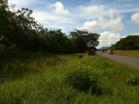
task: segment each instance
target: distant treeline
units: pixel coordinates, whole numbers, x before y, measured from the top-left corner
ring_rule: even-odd
[[[135,35],[134,36],[130,35],[132,36],[128,36],[125,38],[123,38],[114,45],[112,45],[112,48],[118,50],[139,50],[139,36]]]
[[[23,8],[19,10],[15,11],[11,11],[6,0],[0,0],[0,43],[1,47],[3,45],[9,50],[16,50],[39,51],[43,51],[55,53],[68,53],[83,52],[89,49],[94,48],[98,45],[99,41],[98,43],[99,34],[95,33],[91,33],[85,30],[84,31],[80,30],[75,30],[71,32],[68,34],[63,33],[60,29],[54,30],[50,30],[40,25],[31,15],[33,11],[28,9],[29,8]]]

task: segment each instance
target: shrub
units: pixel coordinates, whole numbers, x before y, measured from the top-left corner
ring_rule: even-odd
[[[128,84],[131,85],[137,85],[139,82],[138,78],[134,75],[132,74],[127,81]]]
[[[86,71],[75,71],[71,73],[69,73],[69,74],[66,79],[66,80],[68,83],[70,85],[79,90],[85,91],[89,91],[89,90],[91,87],[92,81],[91,83],[91,78],[88,72]]]
[[[96,75],[94,75],[92,74],[91,76],[90,72],[82,70],[76,70],[78,71],[73,71],[75,72],[69,73],[66,77],[66,82],[70,85],[76,89],[82,91],[87,92],[91,91],[90,92],[95,95],[100,95],[102,92],[101,88],[99,87],[98,82]]]

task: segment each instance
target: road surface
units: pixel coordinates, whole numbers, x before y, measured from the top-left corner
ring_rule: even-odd
[[[118,62],[127,64],[128,65],[135,68],[135,69],[139,70],[139,58],[137,58],[126,56],[112,55],[107,54],[107,53],[98,52],[96,53],[102,56],[110,59]]]

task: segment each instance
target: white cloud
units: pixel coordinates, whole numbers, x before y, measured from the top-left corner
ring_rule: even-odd
[[[97,28],[108,30],[111,30],[117,32],[122,31],[124,29],[124,25],[123,23],[121,14],[117,11],[113,9],[108,8],[102,5],[92,5],[85,7],[86,6],[81,6],[80,9],[80,14],[82,15],[82,19],[83,17],[86,21],[82,24],[83,25],[77,28],[80,29],[93,30]]]
[[[100,33],[99,44],[98,48],[104,47],[108,47],[112,45],[113,44],[114,44],[122,38],[126,37],[124,36],[123,36],[119,33],[114,33],[109,31],[105,31],[105,32]]]
[[[98,21],[96,20],[92,21],[87,21],[82,25],[84,26],[78,27],[78,29],[85,30],[91,30],[96,28],[97,26],[98,28]]]
[[[121,35],[120,33],[116,33],[109,31],[105,31],[101,33],[100,32],[99,43],[99,44],[97,48],[105,47],[109,47],[117,42],[122,38],[124,38],[129,35]],[[139,35],[139,33],[132,33],[134,34],[130,34],[133,35]]]
[[[69,15],[70,14],[68,10],[67,9],[66,10],[64,6],[61,2],[57,2],[54,4],[55,10],[55,12],[59,15]]]
[[[139,35],[139,31],[138,33],[134,33],[130,35]]]
[[[31,5],[36,2],[38,1],[36,0],[9,0],[8,3],[10,5],[16,4],[14,5],[16,5],[16,9],[22,8],[23,7],[27,7]]]
[[[139,12],[134,13],[131,18],[131,19],[134,23],[139,25]]]
[[[36,11],[34,12],[33,13],[33,17],[42,24],[47,24],[49,22],[53,22],[51,21],[55,20],[57,21],[59,18],[53,14],[49,13],[50,12],[40,11]]]
[[[97,5],[81,6],[74,9],[74,11],[70,12],[63,4],[62,2],[56,2],[52,4],[47,3],[47,7],[43,8],[44,9],[34,10],[34,11],[32,15],[38,22],[47,27],[54,27],[63,28],[68,30],[70,26],[70,28],[75,28],[78,26],[79,29],[83,29],[92,30],[98,28],[105,30],[122,31],[124,28],[124,26],[122,22],[122,18],[120,14],[115,10],[108,8],[102,5]],[[33,7],[33,5],[38,3],[42,3],[43,1],[40,2],[39,0],[9,0],[9,4],[16,4],[16,8],[27,7]],[[81,26],[81,21],[84,22]],[[44,6],[43,3],[42,5]]]
[[[85,29],[90,30],[94,29],[98,27],[105,29],[109,29],[115,31],[122,31],[124,28],[122,21],[122,18],[120,17],[118,17],[114,19],[107,19],[103,18],[90,21],[86,21],[80,28],[79,26],[79,29],[83,29],[84,30]]]
[[[68,26],[66,25],[71,25],[72,21],[72,20],[69,19],[69,18],[57,15],[58,14],[43,11],[40,12],[39,10],[38,12],[34,12],[33,15],[34,18],[45,27],[47,27],[48,29],[48,27],[52,29],[62,29],[63,31],[67,29]]]
[[[65,29],[73,23],[74,23],[71,17],[69,10],[64,7],[64,5],[60,2],[56,2],[56,3],[48,5],[48,8],[44,9],[45,10],[34,11],[32,16],[40,23],[46,27],[53,28],[57,29],[55,28]]]
[[[86,13],[88,15],[85,15],[89,18],[96,17],[105,17],[114,18],[119,16],[120,15],[116,10],[107,8],[105,6],[101,5],[92,5],[88,6],[87,7],[85,6],[81,6],[80,8],[82,13]]]

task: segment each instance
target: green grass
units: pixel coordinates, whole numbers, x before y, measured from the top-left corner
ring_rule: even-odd
[[[114,54],[126,56],[136,57],[139,58],[139,50],[116,50],[115,49]]]
[[[12,58],[12,61],[7,59],[7,64],[3,64],[1,60],[1,68],[3,68],[7,66],[7,70],[10,70],[8,66],[12,63],[13,67],[14,68],[11,69],[16,71],[10,75],[4,77],[2,81],[0,83],[0,104],[139,104],[139,85],[130,85],[127,83],[130,78],[131,74],[132,76],[134,75],[137,79],[139,75],[139,72],[126,66],[101,57],[99,56],[88,56],[84,54],[83,58],[78,58],[78,54],[64,55],[60,55],[56,56],[50,55],[50,56],[43,54],[34,54],[29,57],[23,58]],[[98,80],[101,84],[102,89],[103,88],[111,89],[111,93],[106,93],[102,95],[97,96],[93,95],[89,92],[84,92],[77,90],[65,82],[65,79],[68,74],[76,70],[82,70],[80,69],[86,70],[90,72],[90,75],[94,75],[93,74],[97,75]],[[21,75],[17,70],[18,68],[23,71]],[[20,63],[23,67],[20,68],[16,66],[20,66]],[[16,77],[17,71],[19,75],[17,75],[19,77]],[[4,71],[2,72],[8,74],[6,73],[8,72]]]

